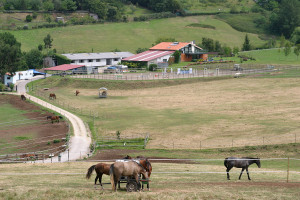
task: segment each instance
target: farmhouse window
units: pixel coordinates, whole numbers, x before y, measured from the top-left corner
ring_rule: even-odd
[[[100,59],[96,59],[96,62],[100,62]]]
[[[91,59],[89,59],[88,62],[93,62],[93,60]]]
[[[163,59],[163,62],[167,62],[167,59]]]
[[[7,77],[7,78],[9,81],[11,77]]]
[[[78,62],[83,63],[84,63],[84,60],[81,60]]]
[[[118,61],[119,59],[118,58],[114,58],[114,61]]]
[[[72,60],[71,63],[75,63],[75,60]]]

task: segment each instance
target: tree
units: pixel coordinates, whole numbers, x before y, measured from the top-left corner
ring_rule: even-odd
[[[14,74],[21,66],[22,55],[21,50],[21,45],[11,33],[5,32],[4,33],[0,33],[0,68],[1,80],[4,81],[4,77],[5,73],[9,72],[10,74]]]
[[[206,50],[210,52],[213,52],[215,49],[214,43],[213,39],[203,37],[202,40],[202,47]]]
[[[233,48],[233,52],[236,56],[239,52],[239,48],[238,47],[235,47]]]
[[[46,34],[48,35],[44,38],[44,46],[46,49],[50,49],[52,46],[53,39],[51,38],[50,34]]]
[[[100,19],[106,19],[107,14],[108,10],[107,5],[101,0],[89,0],[87,3],[89,11],[94,13],[97,14]]]
[[[27,15],[26,18],[25,22],[26,21],[27,22],[31,22],[32,20],[32,16],[31,15]]]
[[[173,53],[174,59],[174,60],[175,63],[179,63],[180,61],[180,57],[181,53],[177,50]]]
[[[50,11],[54,10],[54,3],[53,5],[52,1],[48,0],[44,2],[43,3],[43,7],[45,11]]]
[[[290,42],[286,42],[284,49],[284,53],[286,57],[287,56],[291,53],[291,46]]]
[[[31,68],[38,69],[42,67],[43,61],[43,56],[41,52],[37,49],[33,49],[29,51],[30,52],[25,53],[25,59],[27,66]]]
[[[271,23],[270,28],[272,32],[279,35],[282,34],[287,38],[290,38],[296,27],[300,25],[300,1],[298,0],[282,0],[278,12],[274,12],[272,16],[270,17],[270,21]]]
[[[297,44],[294,49],[294,52],[297,57],[297,61],[300,53],[300,44]]]
[[[250,41],[247,34],[246,34],[244,43],[242,47],[242,50],[245,51],[249,51],[251,49],[250,42]]]

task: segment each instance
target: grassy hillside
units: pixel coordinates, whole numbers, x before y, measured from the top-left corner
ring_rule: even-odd
[[[73,26],[58,28],[15,31],[10,32],[22,43],[22,50],[27,51],[38,46],[39,44],[43,44],[43,38],[49,33],[54,40],[53,43],[53,48],[57,49],[59,53],[82,52],[100,52],[111,51],[117,48],[123,51],[129,51],[134,53],[137,48],[149,48],[158,37],[172,37],[179,41],[190,41],[194,40],[198,43],[202,42],[202,37],[207,37],[215,39],[228,46],[232,47],[236,46],[241,47],[244,41],[245,33],[237,31],[223,21],[216,19],[212,16],[183,17],[155,20],[147,22],[137,22],[104,24],[96,25]],[[256,34],[249,34],[250,41],[254,46],[258,46],[264,43]],[[216,29],[196,28],[186,27],[192,23],[196,23],[207,24],[216,27]]]
[[[183,8],[190,12],[229,12],[232,7],[236,7],[239,12],[242,8],[243,9],[249,10],[255,3],[254,1],[244,0],[195,0],[178,0],[182,3]]]

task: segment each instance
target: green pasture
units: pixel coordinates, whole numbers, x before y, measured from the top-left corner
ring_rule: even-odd
[[[274,49],[256,50],[245,52],[241,52],[238,54],[243,55],[250,56],[256,59],[255,61],[247,61],[244,63],[255,63],[274,64],[287,64],[287,65],[291,64],[299,66],[300,64],[300,58],[295,55],[297,54],[294,54],[294,48],[291,48],[291,50],[290,54],[286,56],[284,52],[284,48],[276,48]]]
[[[94,183],[95,171],[89,181],[84,178],[88,168],[97,163],[93,162],[71,162],[69,163],[41,164],[6,164],[0,165],[1,174],[0,177],[0,198],[5,199],[104,199],[200,199],[268,199],[272,198],[277,199],[294,199],[298,197],[299,193],[299,185],[300,175],[291,171],[289,177],[290,183],[286,183],[287,175],[286,171],[280,170],[273,164],[273,168],[265,169],[263,163],[260,169],[253,165],[249,168],[252,181],[248,181],[246,173],[242,175],[242,180],[238,180],[240,169],[235,168],[231,170],[231,181],[226,180],[225,168],[222,163],[210,164],[186,164],[164,163],[152,163],[153,170],[151,176],[150,191],[131,193],[125,192],[125,184],[121,184],[121,190],[112,193],[110,184],[104,184],[104,190],[101,190],[99,185],[94,190]],[[102,183],[110,183],[109,176],[103,175]],[[282,171],[277,173],[265,172],[263,171]],[[203,172],[201,173],[189,173],[191,172]]]
[[[12,121],[19,121],[28,119],[22,114],[28,113],[26,112],[28,111],[21,110],[14,108],[11,104],[3,102],[3,103],[0,104],[0,114],[1,112],[0,119],[2,127],[8,124],[12,124]]]
[[[235,0],[215,1],[209,1],[189,0],[180,0],[180,2],[185,10],[187,10],[187,12],[199,12],[203,13],[210,12],[229,12],[232,7],[235,6],[239,11],[243,8],[247,10],[249,10],[254,4],[254,2],[245,0]]]
[[[53,48],[57,49],[58,53],[87,52],[108,52],[117,48],[122,51],[129,51],[135,54],[135,50],[139,48],[150,48],[155,41],[161,37],[171,37],[183,42],[195,40],[197,44],[202,41],[202,37],[217,38],[222,44],[232,47],[241,47],[244,41],[245,33],[237,31],[225,22],[214,18],[214,16],[195,16],[191,17],[182,17],[154,20],[143,22],[115,23],[98,24],[94,25],[73,26],[69,26],[61,28],[56,28],[29,30],[11,31],[22,45],[22,50],[27,51],[31,49],[36,48],[39,44],[43,44],[43,38],[49,33],[53,39]],[[255,34],[248,34],[252,45],[257,46],[262,45],[264,42]],[[216,27],[216,29],[198,28],[192,28],[186,27],[192,23],[197,23],[210,25]]]

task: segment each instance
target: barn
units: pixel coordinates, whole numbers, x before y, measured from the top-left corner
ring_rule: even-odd
[[[65,64],[64,64],[63,65],[53,66],[55,67],[45,68],[44,70],[49,73],[53,74],[57,73],[58,74],[80,74],[84,73],[84,74],[93,72],[91,68],[88,68],[84,65]]]

